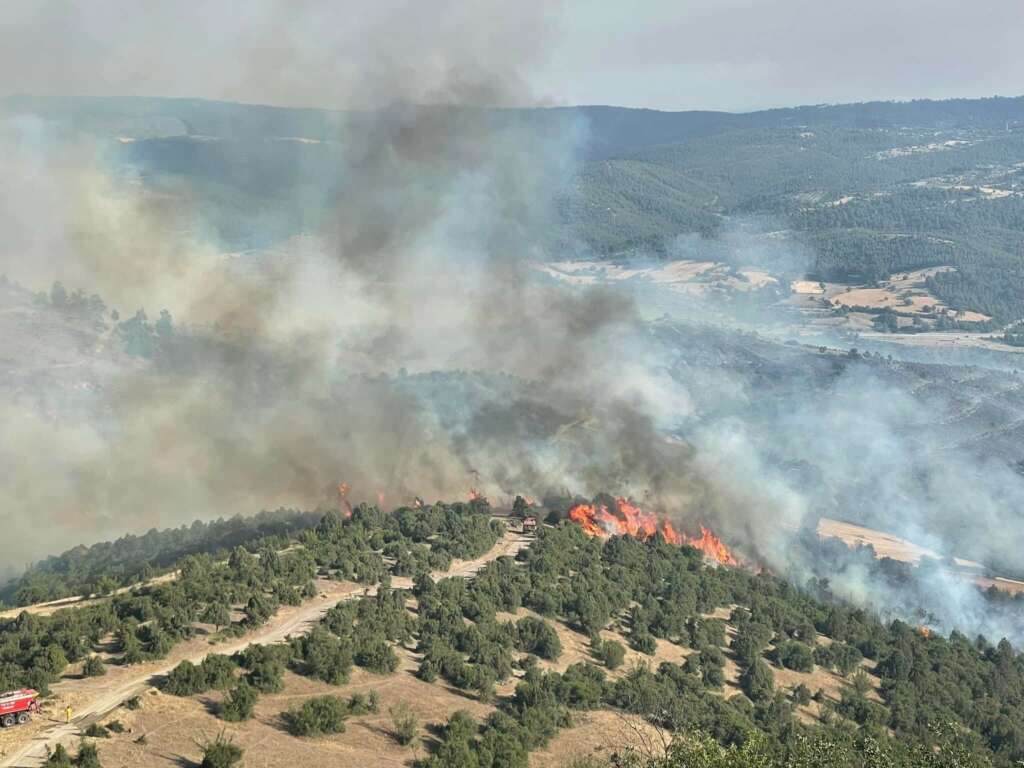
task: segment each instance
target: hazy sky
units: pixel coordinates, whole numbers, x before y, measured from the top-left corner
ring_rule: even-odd
[[[1024,94],[1024,0],[986,0],[972,4],[957,0],[648,0],[637,4],[570,0],[564,10],[565,30],[553,54],[551,70],[553,90],[570,103],[613,103],[669,109],[705,108],[739,110],[780,105],[932,97]]]
[[[451,0],[281,0],[145,2],[134,0],[4,0],[0,5],[0,93],[121,94],[196,96],[275,104],[339,107],[368,105],[382,92],[389,98],[443,98],[454,80],[475,87],[479,72],[502,79],[496,100],[506,103],[599,103],[671,109],[750,109],[768,106],[894,98],[1009,95],[1024,93],[1024,0],[856,0],[644,0],[638,4],[597,0],[539,0],[455,2]],[[396,87],[412,69],[423,84],[423,71],[436,72],[437,92],[406,94]],[[486,88],[478,100],[489,101]]]

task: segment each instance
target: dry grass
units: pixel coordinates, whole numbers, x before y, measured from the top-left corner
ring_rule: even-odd
[[[418,664],[413,654],[403,650],[401,667],[395,674],[383,677],[355,669],[350,683],[338,688],[287,672],[284,692],[260,697],[253,720],[239,724],[225,724],[212,713],[220,696],[214,695],[181,699],[159,694],[145,695],[143,708],[135,712],[119,711],[107,719],[119,719],[132,731],[98,743],[104,768],[132,768],[139,765],[170,768],[180,766],[183,760],[198,762],[201,757],[196,741],[213,736],[223,728],[245,751],[245,765],[251,768],[289,768],[314,765],[399,766],[425,755],[433,737],[429,728],[442,724],[450,713],[464,708],[480,720],[494,709],[441,683],[427,684],[413,675]],[[348,718],[345,733],[314,739],[295,738],[286,731],[282,714],[296,703],[313,696],[330,694],[344,696],[378,690],[382,704],[378,713]],[[403,701],[418,716],[421,724],[420,736],[408,747],[400,746],[391,733],[391,720],[388,710]],[[145,745],[135,741],[144,734]]]
[[[183,699],[152,692],[143,696],[144,706],[138,711],[117,710],[105,719],[119,719],[129,730],[99,743],[101,757],[106,768],[133,768],[138,765],[171,767],[199,759],[198,740],[215,735],[223,727],[246,752],[246,765],[255,768],[291,768],[298,765],[356,765],[371,768],[406,765],[428,753],[434,739],[433,732],[455,711],[464,708],[480,720],[495,708],[440,681],[429,685],[415,676],[419,656],[409,649],[399,649],[401,668],[393,675],[383,677],[355,669],[350,683],[337,688],[287,672],[284,692],[261,697],[253,720],[243,724],[225,724],[213,715],[220,694]],[[644,721],[607,710],[574,713],[574,726],[559,733],[548,746],[530,755],[530,768],[553,768],[587,756],[606,757],[627,747],[654,754],[663,743],[662,734]],[[297,702],[314,695],[332,694],[345,696],[377,689],[381,699],[380,713],[350,718],[345,733],[319,739],[298,739],[286,733],[281,714]],[[821,688],[828,699],[838,702],[844,681],[835,674],[818,668],[807,674],[771,667],[777,687],[786,691],[802,682],[813,692]],[[692,651],[659,639],[656,653],[650,657],[631,650],[621,633],[605,630],[601,636],[627,644],[627,662],[610,676],[620,676],[636,663],[647,663],[653,668],[664,661],[681,664]],[[591,661],[588,637],[554,621],[564,652],[556,662],[540,662],[543,667],[562,671],[575,662]],[[420,717],[421,733],[411,747],[400,747],[392,736],[388,709],[403,701]],[[738,695],[739,670],[732,658],[726,657],[726,687],[720,695]],[[798,709],[798,716],[809,723],[820,716],[820,704],[813,702]],[[499,695],[510,695],[517,681],[514,677],[499,687]],[[524,608],[515,614],[499,614],[499,619],[508,620],[534,614]],[[880,681],[871,673],[873,664],[863,664],[875,688]],[[727,625],[727,643],[731,643],[736,629]],[[729,607],[715,612],[715,618],[727,618]],[[135,743],[145,733],[145,744]],[[868,695],[878,701],[876,690]]]
[[[825,538],[838,538],[851,547],[871,545],[879,559],[884,557],[914,565],[920,565],[922,558],[942,559],[936,552],[891,534],[840,521],[822,518],[817,529],[819,535]],[[995,576],[991,577],[980,575],[984,568],[982,563],[955,557],[944,561],[950,566],[945,569],[949,575],[969,581],[982,589],[994,588],[1015,595],[1024,592],[1024,581]]]
[[[630,749],[646,755],[659,755],[663,750],[663,735],[643,719],[606,710],[599,710],[590,712],[574,713],[574,726],[559,732],[546,747],[530,754],[529,768],[560,768],[571,764],[573,760],[589,757],[606,759],[615,753]]]
[[[851,547],[866,545],[872,545],[878,558],[884,557],[903,562],[919,564],[923,557],[938,558],[938,553],[891,534],[836,520],[821,518],[817,531],[822,538],[838,538]]]
[[[95,678],[78,678],[72,669],[52,688],[54,695],[46,704],[45,716],[36,719],[32,724],[0,732],[0,765],[30,761],[34,755],[59,742],[69,745],[77,741],[77,728],[105,715],[127,699],[141,691],[184,659],[198,662],[210,652],[232,653],[253,642],[266,644],[280,642],[287,636],[303,633],[336,602],[376,590],[348,582],[317,580],[318,596],[298,607],[285,606],[264,626],[240,639],[231,639],[214,645],[208,636],[201,636],[176,646],[166,659],[128,667],[110,665],[106,676]],[[508,532],[487,554],[470,561],[454,561],[447,575],[469,577],[491,560],[503,555],[513,555],[530,540],[514,532]],[[62,728],[64,708],[72,706],[75,725]],[[395,587],[411,587],[411,579],[394,578]]]
[[[225,724],[213,714],[220,694],[188,698],[172,697],[153,691],[143,697],[143,708],[137,711],[117,710],[104,720],[120,720],[128,730],[97,743],[105,768],[133,768],[140,765],[173,768],[185,761],[200,761],[198,742],[217,734],[222,728],[246,751],[245,764],[253,768],[287,768],[318,765],[351,765],[372,768],[404,765],[429,753],[436,730],[455,711],[463,708],[482,721],[494,708],[439,681],[429,685],[414,675],[418,662],[415,652],[400,650],[402,665],[394,675],[382,677],[355,669],[351,682],[338,688],[287,672],[284,692],[260,697],[253,720],[242,724]],[[650,751],[662,742],[657,731],[645,722],[609,711],[574,713],[574,726],[559,733],[546,748],[531,754],[530,766],[562,766],[579,757],[590,755],[605,756],[628,745]],[[281,714],[297,702],[312,696],[330,694],[344,696],[376,689],[382,699],[379,713],[349,718],[345,733],[318,739],[298,739],[286,733]],[[392,736],[388,708],[404,701],[420,718],[421,734],[410,747],[401,747]],[[559,659],[559,668],[581,659],[576,650],[570,658]],[[144,734],[145,744],[135,743]]]
[[[695,296],[702,296],[710,292],[745,292],[776,283],[777,279],[761,268],[750,266],[735,268],[721,262],[689,260],[675,260],[654,266],[637,264],[588,261],[551,262],[535,265],[535,268],[550,276],[574,285],[588,285],[627,281],[642,281],[667,287],[674,291]]]
[[[822,283],[804,280],[796,280],[791,282],[790,289],[793,293],[803,295],[821,295],[826,293]]]
[[[942,272],[953,271],[952,267],[935,267],[903,273],[898,273],[879,283],[877,287],[852,287],[842,292],[829,295],[833,304],[850,307],[866,307],[874,309],[889,309],[908,314],[930,314],[944,312],[961,321],[980,322],[991,320],[989,316],[976,312],[951,310],[940,300],[929,293],[926,284],[927,278]]]
[[[1001,577],[990,578],[978,576],[974,579],[974,583],[978,586],[984,589],[991,587],[1007,592],[1012,595],[1016,595],[1024,592],[1024,581],[1014,580]]]
[[[520,608],[515,614],[507,613],[497,613],[498,621],[517,620],[526,616],[531,616],[548,621],[555,629],[562,646],[562,653],[556,661],[538,660],[540,668],[563,672],[574,663],[584,662],[597,663],[591,654],[589,637],[570,628],[561,622],[548,619],[526,608]],[[606,629],[600,633],[603,640],[614,640],[619,642],[625,647],[625,658],[622,666],[617,670],[608,672],[610,677],[617,677],[636,664],[647,664],[653,668],[665,661],[682,665],[688,655],[693,653],[692,649],[685,648],[662,639],[656,639],[657,646],[654,654],[649,655],[641,653],[631,648],[627,638],[617,631]]]

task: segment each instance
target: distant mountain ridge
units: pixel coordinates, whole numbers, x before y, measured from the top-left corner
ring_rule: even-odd
[[[792,277],[870,284],[899,272],[942,266],[956,268],[932,279],[929,290],[951,308],[991,316],[994,329],[1024,319],[1024,97],[807,106],[742,113],[700,111],[672,112],[600,106],[505,109],[430,106],[389,108],[404,120],[444,122],[464,111],[479,129],[515,127],[514,137],[566,135],[582,139],[575,169],[557,197],[551,226],[535,235],[551,254],[617,259],[636,255],[690,259],[701,238],[716,238],[753,219],[772,235],[772,249],[745,239],[735,258],[747,265],[765,251],[810,254],[798,270],[766,262],[783,283]],[[125,168],[165,195],[188,189],[202,231],[228,250],[262,247],[319,227],[348,189],[346,168],[349,139],[375,135],[389,110],[372,113],[269,107],[190,99],[136,98],[45,98],[13,96],[0,101],[0,116],[36,115],[62,134],[100,139],[112,168]]]
[[[601,158],[661,144],[669,144],[732,130],[830,125],[858,128],[889,128],[926,123],[945,128],[985,127],[998,128],[1009,122],[1024,122],[1024,96],[969,99],[895,101],[789,107],[749,112],[730,112],[695,110],[670,111],[598,105],[521,108],[458,108],[484,110],[497,115],[536,116],[542,119],[569,115],[585,117],[590,127],[590,153]],[[301,137],[326,140],[339,137],[339,129],[349,121],[365,119],[372,112],[267,106],[188,98],[138,97],[44,97],[13,95],[0,99],[0,114],[29,113],[56,120],[67,120],[82,126],[102,120],[167,118],[180,121],[190,135],[233,137]],[[450,109],[443,106],[414,107],[418,109]]]

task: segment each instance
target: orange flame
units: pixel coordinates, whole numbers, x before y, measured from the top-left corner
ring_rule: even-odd
[[[604,505],[578,504],[569,509],[569,518],[583,529],[590,536],[627,535],[644,541],[660,534],[666,542],[679,546],[687,545],[698,549],[707,557],[720,564],[735,566],[740,564],[723,542],[709,529],[701,525],[699,537],[692,537],[677,531],[669,520],[658,521],[654,514],[645,512],[624,498],[617,498],[615,513],[610,512]]]
[[[352,516],[352,507],[347,497],[350,490],[350,485],[344,482],[340,482],[337,487],[339,498],[339,508],[344,508],[344,517],[348,518]]]
[[[470,488],[468,493],[470,501],[480,500],[486,502],[487,500],[486,496],[475,488]]]
[[[701,525],[701,538],[692,538],[685,542],[689,545],[701,551],[707,556],[721,564],[735,566],[740,565],[723,542],[712,531]]]
[[[677,531],[669,520],[666,519],[662,522],[660,531],[664,539],[669,543],[677,546],[681,546],[686,543],[686,539],[685,535]]]
[[[606,529],[598,522],[600,514],[602,519],[607,513],[606,509],[602,506],[599,512],[593,505],[579,504],[570,509],[569,514],[569,518],[582,527],[585,532],[589,535],[596,536],[606,536],[613,532]]]
[[[929,627],[923,626],[918,626],[918,632],[920,636],[927,639],[932,635],[932,631]]]

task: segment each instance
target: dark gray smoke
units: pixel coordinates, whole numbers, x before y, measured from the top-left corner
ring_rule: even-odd
[[[649,481],[642,476],[658,436],[648,408],[646,370],[634,369],[640,349],[622,348],[639,333],[629,298],[603,289],[572,291],[532,278],[531,261],[542,257],[556,196],[570,177],[587,128],[571,117],[545,122],[480,107],[523,99],[522,73],[542,52],[545,4],[526,4],[512,10],[434,6],[427,20],[418,6],[400,4],[362,20],[361,40],[379,35],[360,63],[368,81],[332,81],[309,62],[304,38],[290,39],[289,30],[339,18],[333,4],[307,3],[302,10],[267,2],[242,20],[252,38],[224,46],[222,65],[250,81],[264,79],[270,66],[310,70],[320,101],[361,102],[371,84],[374,100],[399,105],[339,118],[337,179],[316,203],[328,211],[307,234],[258,253],[228,255],[197,224],[202,213],[191,189],[157,189],[111,168],[85,117],[73,125],[18,112],[3,123],[7,185],[1,201],[3,273],[37,289],[56,279],[99,295],[125,319],[138,307],[171,310],[176,330],[159,336],[150,360],[126,354],[127,342],[110,316],[75,347],[48,351],[41,325],[65,323],[59,308],[33,309],[25,296],[14,292],[12,315],[29,342],[23,369],[39,364],[37,377],[12,374],[3,419],[4,502],[20,520],[4,554],[21,560],[113,533],[285,504],[335,503],[332,488],[343,479],[366,499],[381,491],[396,504],[413,496],[461,496],[475,485],[492,494],[517,492],[520,484],[581,488],[607,482],[639,488],[666,484],[663,464]],[[420,374],[437,370],[502,374],[533,382],[530,395],[509,387],[507,404],[477,383],[474,407],[445,406],[461,376],[450,374],[440,398],[424,399]],[[551,417],[527,451],[509,441],[536,405],[547,404]],[[313,33],[325,56],[351,57],[322,29]],[[260,38],[274,34],[282,45],[263,60]],[[49,28],[45,3],[31,17],[33,30]],[[474,432],[476,422],[489,419],[494,440]],[[67,50],[69,67],[81,52],[72,44]]]
[[[588,129],[568,112],[554,119],[481,107],[530,101],[523,74],[546,56],[548,3],[412,4],[265,3],[251,4],[240,19],[190,18],[212,40],[192,57],[175,57],[177,20],[128,13],[106,56],[95,58],[56,3],[21,5],[4,34],[18,51],[34,36],[64,55],[26,84],[41,93],[114,87],[173,94],[177,68],[205,66],[227,96],[265,84],[266,101],[383,108],[333,116],[329,138],[279,136],[276,140],[335,141],[338,163],[327,183],[288,187],[313,211],[303,235],[259,250],[229,253],[204,225],[203,195],[186,183],[160,187],[113,166],[96,134],[99,118],[69,123],[29,114],[11,114],[0,126],[0,271],[36,290],[56,279],[104,297],[108,312],[88,330],[67,313],[12,287],[0,319],[5,325],[0,499],[10,519],[0,556],[20,564],[66,546],[122,533],[283,505],[336,504],[335,484],[350,482],[355,500],[461,497],[473,486],[500,500],[519,493],[628,494],[690,526],[709,521],[731,543],[778,572],[809,576],[819,564],[793,559],[792,536],[819,514],[853,515],[916,539],[940,552],[1019,563],[1014,511],[1024,499],[1021,482],[1006,466],[934,448],[930,424],[950,404],[913,398],[878,365],[810,365],[804,385],[773,386],[771,370],[803,365],[776,348],[763,360],[740,341],[718,346],[704,328],[648,322],[630,293],[601,284],[570,286],[547,280],[532,266],[550,256],[555,200],[572,178]],[[157,333],[150,356],[131,355],[109,309],[129,318],[137,307],[171,310],[173,331]],[[991,628],[972,589],[959,579],[940,579],[941,589],[922,598],[945,609],[942,621]],[[869,574],[852,567],[835,574],[833,587],[846,597],[904,607],[905,593],[881,593]],[[748,241],[740,231],[711,248],[732,253]],[[100,21],[120,8],[108,1],[88,6]],[[135,130],[170,130],[164,120]],[[762,260],[787,260],[772,250]]]

